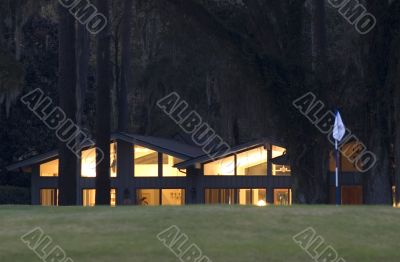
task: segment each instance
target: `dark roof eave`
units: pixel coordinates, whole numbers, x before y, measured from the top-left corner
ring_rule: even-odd
[[[58,156],[58,150],[54,150],[49,152],[35,156],[29,159],[18,162],[14,164],[10,165],[6,167],[6,170],[10,171],[14,171],[18,170],[22,168],[28,167],[36,164],[50,159],[55,158]]]
[[[155,151],[161,152],[181,159],[186,160],[193,158],[193,155],[191,155],[168,149],[164,147],[155,145],[155,144],[147,142],[129,134],[119,133],[120,134],[116,134],[116,139],[120,139],[131,143],[146,147]]]
[[[128,134],[120,133],[115,133],[111,135],[111,140],[115,140],[117,139],[122,140],[126,142],[133,143],[143,146],[147,147],[150,149],[168,154],[181,159],[186,160],[193,158],[193,155],[190,155],[175,151],[141,140],[136,137],[132,136]],[[49,152],[35,156],[29,159],[20,161],[20,162],[8,166],[5,168],[9,171],[15,171],[25,167],[33,166],[34,165],[56,157],[58,156],[58,150],[54,150]],[[81,150],[94,145],[94,143],[87,143],[82,146]]]
[[[197,163],[203,163],[217,159],[222,158],[227,156],[250,148],[267,144],[272,144],[278,146],[283,146],[282,143],[281,143],[274,139],[270,138],[263,138],[251,142],[245,143],[245,144],[234,147],[229,151],[225,153],[214,156],[216,157],[211,158],[209,155],[205,154],[196,158],[190,159],[188,160],[175,165],[174,167],[178,168],[179,169],[183,169],[194,165]]]

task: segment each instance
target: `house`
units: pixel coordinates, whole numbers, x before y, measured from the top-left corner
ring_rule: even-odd
[[[292,177],[284,146],[275,140],[271,139],[262,139],[231,148],[229,152],[207,155],[200,148],[180,142],[168,139],[123,133],[112,134],[110,148],[111,205],[129,204],[146,205],[220,204],[232,204],[264,206],[268,204],[283,205],[292,205]],[[56,150],[15,164],[8,167],[10,171],[20,170],[31,173],[31,201],[33,205],[42,205],[49,206],[58,204],[58,154]],[[77,204],[85,206],[95,206],[96,151],[93,145],[87,145],[81,149],[80,168],[80,176],[77,183],[78,200]]]
[[[339,179],[341,187],[341,203],[347,205],[359,205],[364,203],[363,196],[363,173],[358,170],[355,165],[354,161],[344,156],[348,155],[351,157],[358,155],[359,145],[358,141],[353,141],[349,142],[341,146],[341,152],[339,156],[340,170]],[[335,204],[335,162],[334,151],[331,151],[330,154],[329,159],[330,189],[330,203]]]

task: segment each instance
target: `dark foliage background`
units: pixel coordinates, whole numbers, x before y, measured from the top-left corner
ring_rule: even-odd
[[[399,110],[400,88],[399,37],[400,1],[361,1],[377,18],[378,24],[369,35],[361,35],[333,8],[326,1],[316,0],[242,0],[134,0],[131,25],[130,75],[128,89],[128,132],[169,137],[185,137],[177,125],[156,108],[156,101],[172,91],[177,91],[229,144],[234,145],[265,136],[279,137],[289,148],[296,185],[296,201],[310,203],[326,203],[327,161],[331,145],[309,122],[292,107],[292,101],[310,90],[324,102],[328,109],[340,108],[346,124],[378,157],[378,165],[364,176],[364,195],[368,203],[391,203],[391,189],[400,179],[399,165],[400,157]],[[7,85],[1,84],[0,94],[2,105],[0,109],[0,167],[56,148],[57,142],[54,135],[18,100],[21,95],[39,87],[57,103],[58,50],[56,1],[5,0],[0,2],[0,43],[1,47],[0,68],[7,68],[9,75]],[[121,63],[121,25],[123,1],[116,0],[111,3],[112,54],[110,63],[113,67],[111,130],[116,131],[118,118],[117,101]],[[87,80],[88,86],[84,91],[82,127],[89,133],[93,134],[95,110],[95,41],[91,35],[91,44],[87,51],[90,55]],[[3,167],[0,176],[1,185],[29,186],[29,175],[6,173]]]

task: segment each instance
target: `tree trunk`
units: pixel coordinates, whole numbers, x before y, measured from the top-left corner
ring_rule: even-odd
[[[395,117],[395,127],[394,129],[395,133],[394,156],[394,170],[395,174],[394,175],[395,197],[395,203],[393,203],[399,207],[400,207],[400,79],[398,79],[395,87],[395,96],[394,94],[395,102],[395,113],[394,111]],[[400,62],[398,68],[398,75],[400,75]]]
[[[130,67],[130,63],[131,55],[130,57],[131,49],[131,45],[130,41],[131,37],[131,29],[133,0],[124,0],[124,10],[122,20],[122,30],[121,34],[122,36],[121,67],[120,88],[118,92],[118,130],[122,132],[128,131],[128,125],[129,121],[128,116],[128,85],[131,83],[130,78],[131,74]]]
[[[312,7],[313,16],[312,14],[313,20],[312,22],[313,26],[312,38],[313,67],[312,65],[313,70],[318,79],[324,79],[324,70],[326,63],[326,51],[327,53],[326,46],[327,39],[326,32],[326,19],[325,0],[313,0],[313,9]]]
[[[59,22],[59,74],[58,87],[59,91],[60,105],[67,117],[74,121],[76,114],[75,89],[76,87],[75,38],[75,20],[63,6],[58,5],[60,21]],[[77,205],[77,193],[76,189],[77,183],[77,173],[78,175],[77,164],[78,158],[63,142],[59,142],[59,205]]]
[[[15,11],[15,27],[14,31],[15,51],[15,57],[17,61],[20,61],[21,57],[22,49],[21,50],[22,32],[22,14],[21,14],[23,6],[22,8],[20,1],[18,1],[16,2]]]
[[[110,57],[111,59],[110,48],[110,40],[109,23],[97,36],[97,52],[96,56],[97,70],[96,113],[96,122],[95,133],[97,149],[97,156],[103,155],[105,157],[102,160],[97,162],[96,171],[96,205],[110,205],[110,126],[111,94],[110,89],[111,83],[110,79],[111,73]],[[98,0],[97,5],[98,11],[106,17],[107,21],[109,21],[109,12],[110,6],[108,0]]]
[[[366,67],[367,65],[366,87],[368,88],[369,96],[368,108],[367,112],[369,120],[366,127],[366,138],[368,150],[372,151],[376,155],[377,161],[375,165],[368,171],[364,175],[364,199],[367,204],[391,204],[392,200],[391,179],[391,175],[389,169],[390,140],[389,121],[390,104],[384,99],[388,97],[389,90],[387,84],[388,64],[390,51],[388,45],[391,41],[388,31],[390,25],[385,17],[387,14],[388,6],[387,2],[370,0],[368,8],[370,12],[374,14],[379,22],[373,30],[364,40],[368,51]],[[377,64],[376,61],[384,61],[384,63]]]
[[[88,32],[84,25],[78,24],[77,27],[77,37],[76,41],[77,45],[77,85],[76,92],[77,114],[77,124],[82,130],[84,127],[84,110],[86,93],[87,87],[87,83],[89,63],[90,52],[89,47],[90,41]]]
[[[327,189],[328,180],[327,169],[327,146],[328,141],[326,137],[322,134],[313,126],[308,121],[306,117],[296,111],[289,117],[297,120],[289,121],[298,127],[290,126],[287,129],[287,119],[282,119],[282,130],[286,130],[286,141],[291,145],[288,149],[294,182],[293,188],[294,194],[294,202],[299,203],[316,204],[327,203],[329,198],[329,192]],[[301,55],[304,50],[304,36],[303,32],[304,16],[304,1],[288,1],[288,19],[289,39],[285,58],[289,65],[289,69],[290,75],[288,84],[292,90],[297,90],[290,94],[291,100],[294,100],[304,94],[306,89],[306,75],[303,69],[311,67],[306,64],[306,59]],[[325,56],[325,44],[324,7],[323,3],[315,1],[319,4],[315,9],[315,16],[316,21],[313,21],[316,41],[315,40],[316,61],[321,64]],[[309,130],[309,132],[303,132],[295,137],[291,131],[295,129]],[[303,126],[299,128],[299,123]]]

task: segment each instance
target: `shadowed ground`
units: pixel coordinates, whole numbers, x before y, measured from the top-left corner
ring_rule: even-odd
[[[53,239],[55,245],[59,244],[74,261],[180,261],[174,254],[157,239],[156,234],[173,225],[178,226],[190,238],[187,244],[196,243],[213,262],[238,261],[313,261],[291,238],[311,225],[325,240],[327,245],[332,245],[346,261],[400,261],[400,209],[370,206],[337,208],[332,206],[296,206],[288,208],[227,207],[215,206],[155,207],[84,208],[80,207],[58,208],[50,208],[23,206],[2,206],[0,210],[0,261],[42,261],[21,241],[20,236],[38,226]]]

